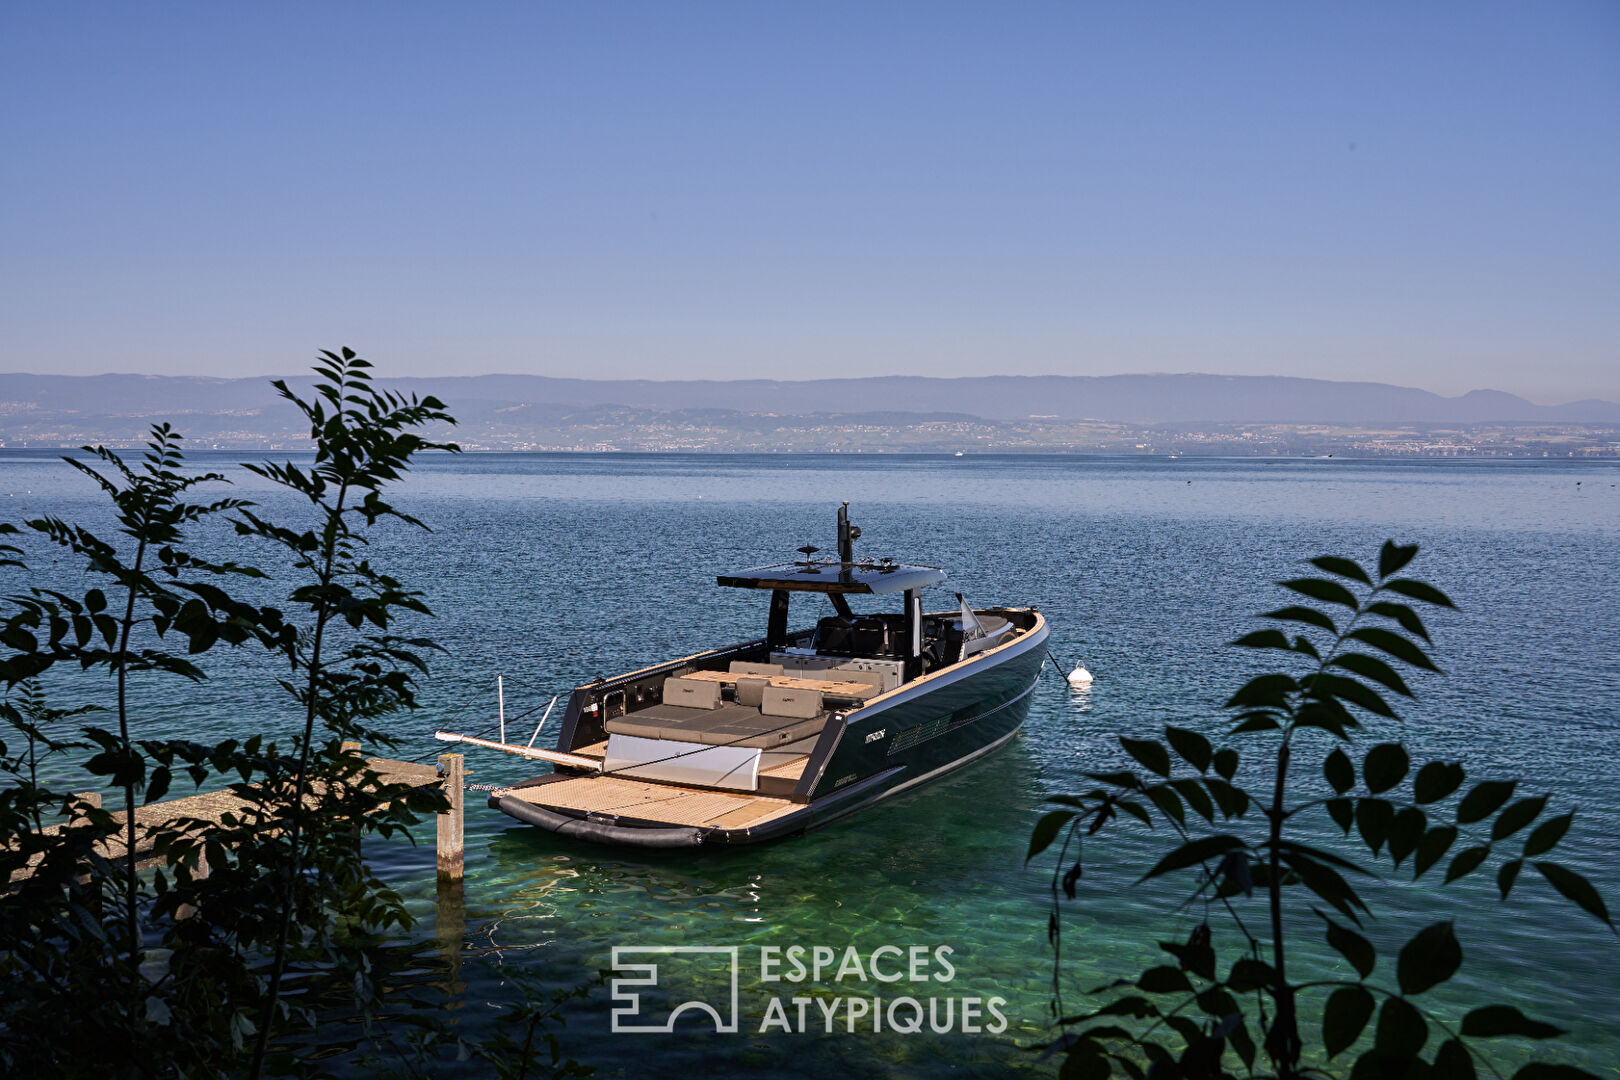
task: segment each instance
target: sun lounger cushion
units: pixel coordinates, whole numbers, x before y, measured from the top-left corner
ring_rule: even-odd
[[[786,672],[783,665],[779,664],[737,661],[732,661],[729,666],[730,673],[735,674],[764,675],[762,676],[782,675]]]
[[[717,709],[721,704],[721,685],[714,681],[679,678],[667,678],[664,683],[662,700],[665,705],[675,705],[688,708]]]
[[[861,682],[873,687],[881,692],[885,686],[884,674],[880,672],[838,667],[825,672],[823,677],[831,681],[852,682]]]
[[[825,725],[825,716],[799,718],[763,715],[756,709],[727,703],[717,710],[695,709],[666,705],[653,705],[631,714],[606,721],[607,733],[682,742],[769,748],[816,736]]]
[[[744,676],[739,678],[736,683],[736,704],[758,708],[762,704],[764,690],[770,684],[767,676]]]
[[[761,712],[766,715],[799,718],[812,718],[822,711],[822,693],[816,690],[796,689],[767,685],[763,693]]]

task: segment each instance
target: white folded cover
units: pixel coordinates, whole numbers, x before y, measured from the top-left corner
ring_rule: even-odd
[[[603,767],[604,772],[629,777],[725,788],[733,790],[756,791],[761,752],[759,748],[712,746],[618,734],[610,734]]]

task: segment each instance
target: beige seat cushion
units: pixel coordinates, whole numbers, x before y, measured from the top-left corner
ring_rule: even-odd
[[[767,684],[762,694],[761,711],[763,715],[797,718],[813,718],[822,711],[822,692],[813,690],[785,688]]]
[[[664,681],[663,694],[663,703],[687,708],[716,709],[721,706],[721,686],[718,682],[680,678],[669,678]]]
[[[727,703],[717,710],[695,709],[658,704],[646,707],[634,713],[607,721],[605,726],[608,733],[687,743],[737,746],[747,748],[772,748],[819,735],[826,722],[825,715],[807,718],[762,715],[757,709]]]
[[[880,672],[867,671],[840,667],[824,672],[824,677],[831,681],[852,682],[861,682],[876,688],[881,691],[884,685],[884,675]]]
[[[763,676],[782,675],[786,672],[783,665],[779,664],[752,662],[734,661],[729,664],[729,673],[736,674],[763,675]]]
[[[757,708],[762,704],[764,691],[769,684],[769,680],[765,675],[740,677],[736,683],[736,704]]]

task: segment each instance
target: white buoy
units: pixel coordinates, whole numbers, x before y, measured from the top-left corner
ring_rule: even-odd
[[[1079,687],[1084,686],[1089,686],[1093,681],[1093,677],[1089,671],[1083,666],[1079,666],[1067,675],[1067,680],[1071,685]]]

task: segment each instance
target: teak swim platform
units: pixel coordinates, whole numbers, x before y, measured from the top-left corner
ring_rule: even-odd
[[[1046,650],[1047,623],[1035,607],[970,608],[958,595],[955,609],[924,612],[921,592],[947,577],[939,568],[853,557],[860,530],[848,522],[847,503],[838,510],[838,558],[817,560],[818,548],[805,546],[802,560],[718,576],[718,585],[770,593],[766,636],[578,686],[570,696],[555,749],[543,750],[446,733],[438,737],[548,761],[553,771],[490,793],[490,806],[541,829],[590,841],[641,848],[675,848],[756,843],[805,832],[947,773],[1005,745],[1022,726]],[[789,630],[789,602],[794,593],[823,593],[833,611],[807,629]],[[873,614],[852,611],[850,596],[899,596],[902,610]]]

